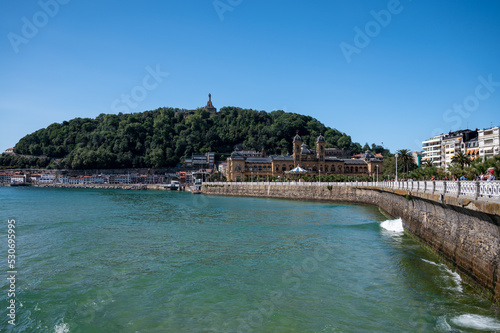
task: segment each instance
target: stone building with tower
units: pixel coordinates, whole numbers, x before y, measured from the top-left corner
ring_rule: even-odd
[[[217,109],[213,106],[211,99],[211,93],[208,94],[209,99],[206,106],[203,108],[206,110],[210,113],[213,114],[217,113]]]
[[[325,138],[320,134],[316,141],[316,149],[311,149],[302,140],[298,133],[293,139],[293,154],[285,156],[271,156],[267,157],[263,154],[248,154],[248,150],[245,154],[235,150],[227,160],[227,179],[231,181],[242,181],[250,179],[266,179],[272,176],[283,178],[287,178],[288,173],[294,168],[299,167],[305,170],[304,174],[313,176],[328,175],[363,176],[371,176],[377,173],[382,174],[382,159],[376,157],[370,151],[366,151],[359,159],[341,158],[332,154],[333,148],[326,148]],[[345,151],[338,155],[344,157]],[[336,148],[335,152],[340,151]]]

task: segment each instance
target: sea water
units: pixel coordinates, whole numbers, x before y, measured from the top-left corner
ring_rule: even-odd
[[[0,331],[5,332],[329,332],[500,332],[500,311],[494,304],[480,296],[453,271],[403,233],[401,219],[388,219],[374,207],[369,206],[278,200],[274,199],[205,196],[179,192],[35,188],[0,188],[1,235],[0,240],[1,256],[0,300],[1,304]],[[9,299],[7,225],[10,219],[16,220],[16,308],[15,327],[8,323],[8,303]]]

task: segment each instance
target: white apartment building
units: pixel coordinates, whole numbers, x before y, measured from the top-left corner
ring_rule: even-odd
[[[423,151],[422,162],[425,163],[430,160],[434,166],[447,169],[455,155],[462,153],[468,156],[472,160],[482,157],[487,159],[500,154],[500,127],[497,126],[489,129],[475,130],[461,130],[444,134],[440,134],[422,142],[422,149]]]
[[[497,126],[489,129],[478,130],[479,154],[480,157],[487,159],[500,154],[500,127]]]
[[[423,152],[422,161],[423,163],[427,163],[427,161],[431,161],[435,167],[441,167],[442,147],[442,139],[444,136],[444,134],[439,134],[427,140],[422,142],[422,148]]]

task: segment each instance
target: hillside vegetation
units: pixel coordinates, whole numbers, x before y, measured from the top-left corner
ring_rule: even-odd
[[[351,149],[353,153],[359,153],[362,145],[352,142],[350,136],[326,126],[312,117],[281,111],[266,112],[234,107],[224,107],[216,114],[211,114],[201,108],[194,113],[184,118],[182,110],[170,108],[160,108],[156,110],[129,114],[101,114],[96,119],[84,118],[77,118],[48,126],[22,138],[14,147],[15,155],[3,154],[0,158],[0,165],[11,167],[42,167],[76,169],[161,167],[174,166],[193,153],[217,152],[218,158],[222,158],[233,150],[236,146],[247,149],[265,150],[267,154],[284,154],[291,153],[292,138],[298,131],[305,142],[314,148],[316,137],[321,133],[326,137],[327,147],[345,148]]]

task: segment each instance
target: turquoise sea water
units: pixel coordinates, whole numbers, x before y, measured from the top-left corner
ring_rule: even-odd
[[[1,332],[16,332],[500,332],[500,310],[489,301],[474,294],[472,289],[435,257],[400,231],[401,221],[386,219],[376,207],[252,198],[212,197],[179,192],[24,188],[0,188],[2,275],[0,280]],[[7,219],[16,219],[16,326],[8,325]]]

